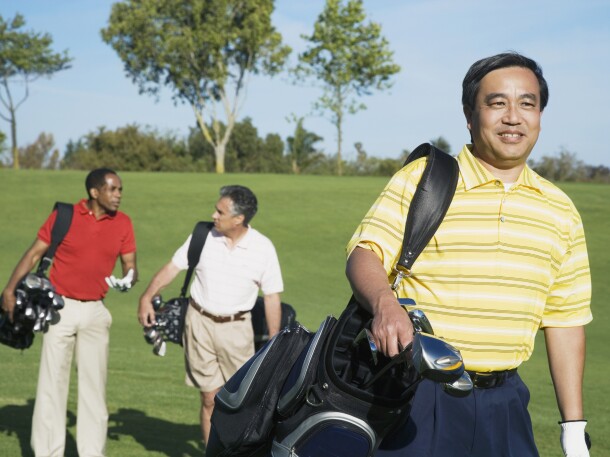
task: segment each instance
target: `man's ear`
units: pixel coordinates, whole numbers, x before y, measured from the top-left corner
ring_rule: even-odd
[[[93,199],[97,199],[99,196],[99,190],[96,188],[91,188],[89,191],[90,198]]]
[[[472,109],[467,106],[463,106],[463,112],[465,116],[467,123],[467,127],[470,132],[472,128],[471,122],[472,118]]]
[[[235,216],[236,225],[244,225],[245,216],[242,214]]]

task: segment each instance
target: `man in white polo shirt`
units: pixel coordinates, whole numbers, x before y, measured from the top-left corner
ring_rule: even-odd
[[[260,288],[264,295],[265,311],[270,337],[278,332],[281,318],[280,294],[283,290],[283,283],[276,251],[271,241],[248,224],[257,211],[257,199],[249,188],[234,185],[222,187],[213,217],[214,225],[206,240],[200,260],[194,271],[194,280],[190,288],[191,304],[186,315],[184,339],[186,366],[186,384],[200,389],[201,401],[201,424],[204,442],[208,442],[210,421],[214,406],[214,396],[225,383],[254,353],[254,339],[250,313]],[[170,284],[180,271],[188,268],[187,254],[190,241],[190,235],[173,257],[153,278],[140,299],[138,315],[140,323],[144,326],[150,326],[155,318],[151,300],[161,289]]]

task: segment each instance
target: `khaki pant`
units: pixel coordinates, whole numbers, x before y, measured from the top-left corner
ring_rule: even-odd
[[[208,317],[201,315],[189,305],[185,319],[184,342],[186,373],[186,385],[198,388],[202,392],[211,392],[223,386],[230,377],[245,363],[249,360],[254,353],[254,342],[251,313],[244,314],[243,320],[223,323],[216,323]]]
[[[67,405],[72,358],[75,352],[78,378],[77,443],[79,457],[104,457],[108,420],[108,414],[106,404],[106,388],[109,336],[109,331],[112,319],[110,314],[101,301],[82,302],[65,298],[65,306],[60,312],[61,320],[56,324],[50,326],[48,331],[43,337],[38,384],[32,423],[31,445],[37,457],[63,457],[65,445]]]

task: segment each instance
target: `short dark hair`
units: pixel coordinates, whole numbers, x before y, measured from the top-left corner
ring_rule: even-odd
[[[543,74],[542,69],[537,62],[514,51],[510,51],[479,60],[470,67],[464,78],[462,85],[462,105],[470,109],[474,109],[475,101],[479,88],[481,80],[490,72],[498,69],[510,67],[522,67],[531,70],[535,75],[538,81],[540,90],[540,111],[544,110],[548,102],[549,94],[548,86]]]
[[[91,198],[90,189],[94,188],[99,189],[105,184],[105,179],[108,174],[118,175],[114,170],[107,168],[98,168],[90,171],[86,178],[85,182],[86,190],[88,197]]]
[[[244,215],[244,225],[248,224],[257,212],[257,199],[253,192],[249,188],[238,185],[230,185],[224,186],[220,189],[220,198],[226,197],[232,200],[232,209],[233,215]]]

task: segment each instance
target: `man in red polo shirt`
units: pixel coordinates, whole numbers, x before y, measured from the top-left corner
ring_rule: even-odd
[[[51,268],[49,278],[58,293],[64,297],[65,305],[60,314],[59,322],[50,326],[43,338],[38,385],[32,424],[31,443],[36,456],[60,457],[64,455],[66,428],[66,413],[72,356],[75,350],[78,370],[77,448],[80,457],[104,457],[108,417],[105,398],[109,339],[109,330],[112,318],[102,301],[110,286],[122,291],[128,290],[137,278],[135,236],[130,218],[118,210],[122,195],[122,181],[113,170],[102,168],[91,171],[85,181],[88,197],[75,204],[70,228],[56,252]],[[2,305],[11,320],[15,304],[15,289],[19,282],[37,263],[51,243],[51,232],[57,213],[53,211],[39,231],[36,239],[17,265],[2,294]],[[120,258],[124,278],[117,279],[112,274],[117,258]]]

